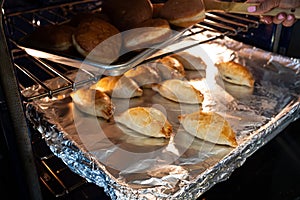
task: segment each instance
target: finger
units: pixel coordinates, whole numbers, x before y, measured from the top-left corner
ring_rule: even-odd
[[[274,18],[273,16],[273,23],[276,24],[280,24],[284,22],[286,20],[287,16],[285,13],[281,13],[277,14]]]
[[[283,26],[290,27],[296,22],[295,16],[293,15],[289,15],[285,18],[287,19],[282,22]]]
[[[257,11],[257,6],[250,6],[246,9],[249,11],[247,12],[254,13]],[[246,3],[260,3],[264,1],[265,0],[247,0]]]
[[[269,16],[261,16],[260,21],[263,23],[268,24],[272,24],[273,22],[273,17]]]

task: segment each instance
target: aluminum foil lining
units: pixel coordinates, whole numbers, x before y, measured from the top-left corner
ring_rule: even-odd
[[[192,54],[202,57],[207,65],[207,71],[187,71],[187,78],[204,93],[204,101],[202,106],[196,105],[185,105],[169,101],[150,89],[144,89],[143,97],[128,99],[112,99],[118,113],[134,106],[153,106],[163,111],[173,126],[176,133],[170,140],[145,137],[137,134],[125,127],[118,125],[112,120],[108,121],[87,115],[76,109],[69,95],[71,91],[66,91],[52,98],[43,98],[26,104],[26,114],[36,130],[41,133],[52,151],[68,165],[71,170],[99,186],[104,188],[106,193],[113,199],[195,199],[217,183],[228,179],[233,171],[242,165],[249,156],[273,138],[289,124],[299,118],[300,108],[300,64],[299,60],[274,54],[236,41],[226,37],[185,50]],[[196,111],[198,109],[217,112],[223,115],[229,122],[237,135],[238,146],[235,148],[209,143],[193,137],[182,129],[177,119],[178,114]],[[250,91],[244,87],[239,87],[222,82],[218,77],[214,62],[233,60],[246,66],[253,74],[255,78],[255,89]],[[41,88],[35,86],[22,91],[25,96],[31,94],[40,92]],[[63,84],[62,80],[57,78],[44,83],[51,87]],[[76,70],[70,73],[69,78],[76,80],[84,77]],[[185,40],[182,45],[197,41],[198,37]]]

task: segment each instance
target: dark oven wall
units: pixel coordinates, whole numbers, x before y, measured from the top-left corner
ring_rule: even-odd
[[[299,39],[300,29],[300,22],[298,21],[291,27],[285,27],[281,25],[270,24],[268,25],[264,24],[260,24],[260,25],[257,29],[253,29],[246,33],[242,34],[232,37],[234,39],[256,47],[283,55],[296,58],[300,58],[300,43]]]

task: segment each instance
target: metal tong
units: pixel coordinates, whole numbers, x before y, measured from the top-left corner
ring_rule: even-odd
[[[246,9],[250,6],[257,6],[260,4],[258,3],[236,2],[227,2],[216,0],[203,0],[203,2],[205,6],[205,11],[208,12],[223,12],[240,14],[259,15],[271,16],[275,16],[279,13],[284,12],[288,14],[293,14],[297,20],[298,19],[300,18],[300,8],[286,9],[278,8],[274,8],[271,10],[267,12],[262,14],[250,13]]]

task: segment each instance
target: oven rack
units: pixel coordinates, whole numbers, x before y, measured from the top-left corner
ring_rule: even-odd
[[[73,89],[81,85],[95,81],[100,78],[97,74],[84,70],[83,73],[86,73],[89,78],[76,82],[68,78],[66,74],[76,68],[59,63],[56,63],[48,60],[31,56],[17,46],[17,41],[31,32],[38,26],[49,24],[61,23],[69,19],[77,13],[84,11],[94,11],[101,10],[101,2],[93,0],[87,1],[76,1],[71,3],[67,3],[59,5],[45,7],[41,9],[33,9],[22,12],[10,13],[4,13],[4,19],[6,27],[6,32],[8,45],[11,50],[12,57],[21,91],[33,85],[38,85],[43,88],[42,93],[28,96],[23,95],[23,100],[26,102],[39,98],[46,97],[50,98],[59,93],[66,90]],[[146,62],[166,56],[172,53],[176,53],[200,44],[209,42],[213,40],[227,36],[234,36],[238,34],[245,33],[252,28],[257,28],[259,24],[257,17],[241,15],[221,13],[206,13],[206,19],[202,22],[185,31],[185,33],[177,40],[180,40],[207,32],[213,32],[217,34],[197,42],[191,45],[176,49],[171,52],[162,54],[143,61]],[[45,85],[44,81],[57,77],[61,78],[66,83],[57,88],[50,88]]]

